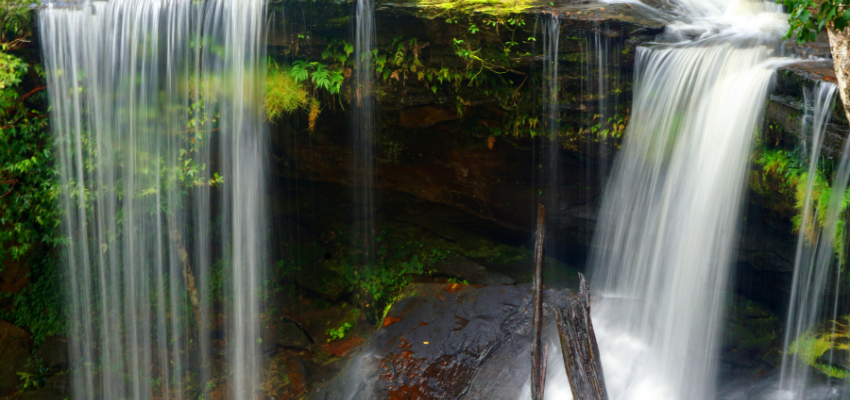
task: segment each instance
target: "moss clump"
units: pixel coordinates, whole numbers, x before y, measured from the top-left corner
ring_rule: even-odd
[[[269,67],[267,77],[265,109],[267,117],[270,121],[274,121],[281,117],[284,113],[290,114],[300,109],[312,108],[315,102],[311,97],[306,88],[292,77],[289,70],[272,63]]]
[[[793,193],[795,215],[791,218],[797,231],[803,230],[807,239],[811,242],[816,235],[818,229],[822,229],[826,223],[827,212],[832,192],[829,182],[830,171],[821,166],[815,169],[816,176],[812,180],[812,188],[809,215],[817,219],[808,224],[802,224],[809,178],[808,167],[794,152],[778,149],[758,151],[753,157],[755,164],[761,166],[762,174],[761,179],[751,179],[751,187],[758,193],[768,198],[774,197],[778,193],[787,197]],[[844,252],[845,222],[840,218],[837,223],[834,240],[835,252],[840,262],[844,263]],[[843,194],[839,214],[843,214],[850,203],[850,190]]]
[[[850,351],[850,328],[847,327],[850,322],[850,316],[844,318],[845,324],[834,321],[827,325],[819,331],[810,330],[805,333],[793,343],[789,347],[788,351],[798,357],[801,361],[815,369],[831,377],[842,379],[846,379],[850,378],[850,371],[847,370],[847,366],[833,365],[826,362],[821,358],[829,351]]]
[[[532,1],[528,0],[413,0],[409,2],[416,4],[418,7],[431,8],[442,11],[460,12],[464,12],[468,13],[477,12],[494,15],[502,15],[520,12],[532,6]]]

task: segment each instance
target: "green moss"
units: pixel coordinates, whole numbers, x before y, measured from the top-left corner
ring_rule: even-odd
[[[850,371],[841,366],[831,365],[827,364],[820,360],[829,350],[844,351],[850,351],[850,331],[847,324],[843,324],[836,321],[834,321],[818,331],[812,329],[808,331],[790,345],[788,351],[798,357],[801,361],[819,371],[831,377],[842,379],[846,379],[850,378]],[[850,317],[845,317],[844,320],[850,323]]]
[[[533,6],[533,1],[527,0],[413,0],[406,2],[422,8],[427,11],[444,12],[458,12],[471,13],[475,12],[493,15],[502,15],[518,13]]]
[[[773,198],[778,194],[786,198],[793,194],[794,206],[794,215],[791,219],[797,231],[803,230],[808,240],[812,241],[817,229],[822,229],[826,222],[827,211],[832,193],[829,176],[831,172],[819,165],[815,170],[817,175],[812,179],[811,208],[809,215],[816,216],[816,220],[809,224],[803,225],[803,219],[809,176],[807,164],[800,160],[796,153],[778,149],[758,151],[753,157],[754,163],[761,167],[762,174],[751,179],[751,188],[761,195],[767,198]],[[839,219],[834,238],[835,253],[842,265],[845,261],[844,250],[845,224],[843,220]],[[843,196],[839,214],[843,214],[850,203],[850,191],[846,191]]]
[[[284,114],[290,114],[300,109],[306,109],[311,105],[312,101],[310,94],[304,86],[293,78],[289,69],[281,67],[273,63],[269,67],[267,77],[265,109],[267,117],[271,121],[275,121]]]

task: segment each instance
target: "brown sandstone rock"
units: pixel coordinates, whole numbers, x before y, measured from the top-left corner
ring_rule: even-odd
[[[428,106],[408,109],[400,111],[400,125],[404,127],[413,128],[422,128],[432,126],[441,122],[455,120],[459,119],[457,113],[443,108]]]

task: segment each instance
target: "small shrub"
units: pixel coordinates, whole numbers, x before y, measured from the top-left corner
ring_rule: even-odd
[[[331,329],[327,330],[328,339],[327,340],[328,343],[335,340],[339,340],[344,338],[347,331],[351,329],[351,325],[349,323],[345,323],[339,327],[335,329]]]

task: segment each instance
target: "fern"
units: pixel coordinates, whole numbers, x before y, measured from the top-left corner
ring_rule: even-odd
[[[305,61],[299,60],[294,62],[290,71],[290,74],[297,84],[298,83],[308,80],[310,74],[309,71],[310,64]]]
[[[332,94],[338,94],[344,81],[344,76],[341,72],[337,71],[332,71],[330,77],[330,86],[328,90]]]
[[[312,81],[316,87],[321,89],[330,90],[331,82],[330,71],[324,66],[320,64],[316,64],[316,69],[311,75]]]

